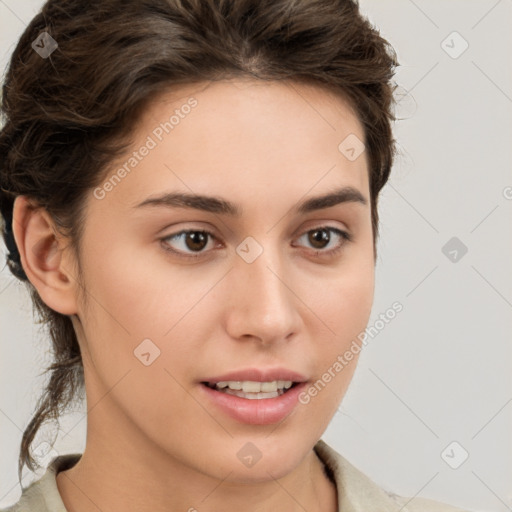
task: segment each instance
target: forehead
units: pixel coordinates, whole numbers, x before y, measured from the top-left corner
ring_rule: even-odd
[[[223,110],[224,116],[219,121],[224,122],[226,117],[231,117],[232,121],[252,121],[256,124],[260,119],[267,123],[270,119],[270,113],[282,118],[298,116],[302,119],[314,121],[312,128],[320,123],[334,131],[343,130],[343,125],[350,124],[360,138],[364,140],[364,130],[347,94],[329,85],[315,82],[311,79],[293,80],[256,80],[245,76],[221,80],[178,85],[171,90],[160,92],[150,101],[141,119],[143,123],[159,118],[169,109],[182,107],[192,96],[198,101],[200,108],[194,112],[202,112],[204,117],[216,110]]]
[[[343,97],[322,86],[288,81],[268,81],[238,78],[234,79],[184,85],[156,96],[147,106],[134,128],[132,139],[135,150],[151,143],[151,149],[134,167],[123,181],[110,195],[109,199],[123,198],[123,203],[132,205],[152,193],[174,189],[189,192],[225,195],[227,190],[237,195],[238,202],[244,202],[244,194],[249,201],[257,192],[276,190],[276,197],[293,196],[298,200],[314,187],[317,192],[341,186],[353,186],[367,195],[368,185],[366,151],[356,160],[349,160],[340,148],[348,137],[364,142],[364,130],[349,102]],[[112,166],[111,172],[129,161],[129,152]]]

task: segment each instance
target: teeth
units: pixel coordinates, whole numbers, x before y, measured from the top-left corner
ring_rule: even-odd
[[[281,389],[277,391],[269,392],[248,393],[238,390],[233,390],[229,388],[225,388],[220,391],[225,393],[243,398],[250,399],[261,399],[274,398],[283,394],[285,390]]]
[[[228,388],[231,390],[242,391],[245,393],[271,393],[276,392],[279,390],[289,389],[292,385],[292,381],[280,381],[265,382],[247,381],[220,381],[214,386],[218,389]]]
[[[260,387],[262,392],[276,392],[278,388],[278,383],[275,381],[271,382],[262,382]]]
[[[257,393],[261,391],[262,391],[262,383],[249,381],[244,381],[242,384],[242,389],[244,393]]]

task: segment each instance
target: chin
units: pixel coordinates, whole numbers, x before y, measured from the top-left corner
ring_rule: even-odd
[[[291,460],[281,461],[277,466],[274,462],[268,461],[265,463],[262,459],[251,468],[244,468],[236,464],[232,465],[230,474],[226,481],[239,484],[257,484],[281,479],[290,473],[300,464],[300,460]]]
[[[294,470],[302,461],[309,451],[305,447],[303,452],[296,446],[306,446],[307,440],[300,441],[295,439],[288,439],[288,442],[281,440],[275,432],[267,437],[250,437],[246,436],[242,439],[235,437],[215,459],[215,467],[220,469],[221,475],[215,475],[224,479],[229,473],[228,481],[247,484],[264,482],[282,478]]]

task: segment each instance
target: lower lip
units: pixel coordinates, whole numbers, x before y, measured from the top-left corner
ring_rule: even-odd
[[[212,402],[226,414],[237,421],[248,424],[263,425],[278,423],[288,416],[294,409],[298,402],[298,397],[302,390],[306,387],[306,383],[302,382],[289,389],[288,391],[277,397],[264,399],[249,399],[243,398],[217,391],[205,384],[201,384],[200,386]]]

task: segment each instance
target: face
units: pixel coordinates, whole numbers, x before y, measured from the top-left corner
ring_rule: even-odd
[[[363,128],[346,102],[318,87],[301,84],[230,80],[181,88],[154,100],[134,129],[133,148],[112,166],[103,184],[88,195],[80,260],[88,305],[79,304],[74,322],[82,349],[88,402],[95,405],[88,414],[88,446],[101,441],[139,458],[167,458],[188,468],[221,479],[231,472],[230,479],[241,482],[279,478],[293,470],[318,441],[336,411],[352,377],[358,355],[354,349],[350,362],[340,359],[366,327],[371,310],[374,288],[374,262],[367,160],[364,152],[357,158],[341,143],[351,134],[349,141],[364,140]],[[204,382],[231,381],[230,391],[216,391]],[[309,201],[346,189],[332,201]],[[179,199],[178,194],[205,196],[215,199]],[[259,388],[248,382],[277,381]],[[278,381],[292,381],[293,386],[284,392],[275,389],[290,385]],[[234,396],[246,391],[251,395]]]

